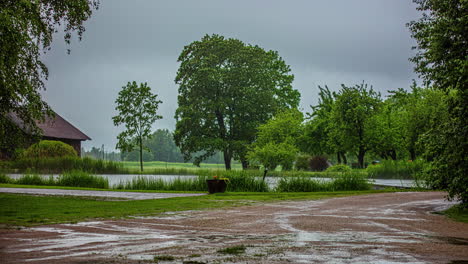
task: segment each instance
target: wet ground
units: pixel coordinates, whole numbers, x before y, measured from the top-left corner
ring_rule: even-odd
[[[157,217],[87,222],[44,226],[20,230],[0,230],[0,259],[2,263],[152,263],[155,256],[165,256],[166,260],[158,263],[368,263],[463,263],[468,260],[468,224],[455,222],[441,215],[431,213],[448,208],[451,204],[444,200],[444,192],[404,192],[348,197],[314,201],[301,201],[273,203],[220,210],[176,213]],[[234,246],[244,246],[235,254],[227,254],[219,251]]]
[[[0,188],[0,193],[19,193],[26,194],[47,195],[70,196],[95,197],[103,198],[107,200],[138,200],[157,199],[179,197],[198,196],[206,194],[201,193],[153,193],[131,192],[124,192],[102,191],[76,190],[49,189],[20,188]]]

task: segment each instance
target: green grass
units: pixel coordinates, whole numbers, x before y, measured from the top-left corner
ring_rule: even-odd
[[[75,170],[73,171],[66,172],[56,178],[52,176],[46,177],[36,174],[32,174],[28,173],[24,175],[17,179],[10,178],[5,176],[0,176],[0,182],[4,183],[24,185],[63,186],[77,187],[100,188],[109,188],[109,184],[108,179],[101,176],[90,175],[89,173]]]
[[[277,191],[284,192],[308,192],[331,191],[339,191],[362,190],[369,190],[371,186],[367,181],[367,179],[364,174],[358,173],[339,173],[339,175],[332,177],[332,180],[326,181],[314,178],[306,177],[285,177],[281,178],[279,182],[277,187]]]
[[[464,208],[459,205],[455,205],[441,213],[457,221],[461,222],[468,223],[468,208]]]
[[[227,254],[231,254],[236,255],[245,253],[246,247],[245,245],[238,245],[240,246],[235,246],[222,249],[217,251],[218,253]]]
[[[257,202],[269,202],[287,200],[314,200],[318,199],[384,192],[385,191],[355,191],[349,192],[283,193],[229,193],[217,194],[193,197],[181,197],[164,199],[146,200],[118,201],[107,201],[91,198],[28,195],[0,193],[0,223],[9,226],[30,226],[57,223],[73,223],[79,221],[94,219],[100,219],[123,218],[133,216],[144,216],[155,215],[166,212],[171,212],[193,210],[203,210],[237,206],[247,205]]]
[[[154,259],[154,262],[158,263],[160,261],[174,261],[175,259],[175,257],[170,255],[155,255],[153,261]]]

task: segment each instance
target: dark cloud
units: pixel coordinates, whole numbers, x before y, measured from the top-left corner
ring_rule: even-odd
[[[419,16],[413,4],[408,1],[369,0],[341,1],[336,0],[320,1],[221,1],[217,0],[183,1],[152,1],[102,0],[101,7],[86,24],[86,31],[81,42],[74,41],[71,46],[72,54],[66,55],[66,47],[58,34],[51,49],[44,58],[51,72],[44,98],[60,113],[94,139],[84,146],[90,147],[105,144],[108,149],[114,148],[119,129],[114,128],[110,117],[116,114],[114,101],[120,88],[129,81],[147,82],[163,101],[160,110],[164,118],[155,124],[155,128],[174,128],[174,112],[177,106],[177,90],[174,79],[178,66],[177,57],[184,46],[206,34],[219,34],[240,39],[245,42],[260,46],[266,49],[277,50],[291,67],[295,77],[294,87],[302,93],[301,106],[305,112],[310,110],[308,106],[317,102],[317,85],[327,85],[332,89],[338,90],[341,83],[352,85],[366,81],[382,92],[400,87],[407,87],[416,76],[408,59],[412,54],[411,48],[414,44],[405,25]]]

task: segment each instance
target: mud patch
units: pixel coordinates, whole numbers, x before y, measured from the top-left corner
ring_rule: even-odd
[[[444,193],[424,192],[420,193],[395,193],[348,197],[317,201],[296,201],[241,207],[234,210],[192,211],[166,214],[158,217],[140,217],[124,220],[95,221],[37,227],[21,230],[0,230],[0,257],[3,263],[139,263],[154,262],[154,256],[174,256],[174,263],[361,263],[444,263],[468,259],[466,248],[468,241],[468,224],[454,222],[443,216],[427,213],[445,205]],[[239,254],[224,254],[223,249],[243,247]]]

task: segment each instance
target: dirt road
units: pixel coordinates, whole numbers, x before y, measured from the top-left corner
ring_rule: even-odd
[[[450,263],[454,261],[468,261],[468,224],[454,222],[442,216],[430,212],[446,209],[451,204],[444,200],[444,193],[434,192],[410,193],[406,192],[358,196],[315,201],[301,201],[274,203],[223,210],[169,214],[159,217],[87,222],[46,226],[20,230],[0,230],[0,259],[2,263],[137,263],[153,262],[154,256],[163,255],[175,257],[172,261],[163,261],[159,263]],[[245,252],[236,255],[224,254],[217,250],[240,245],[246,246]]]

